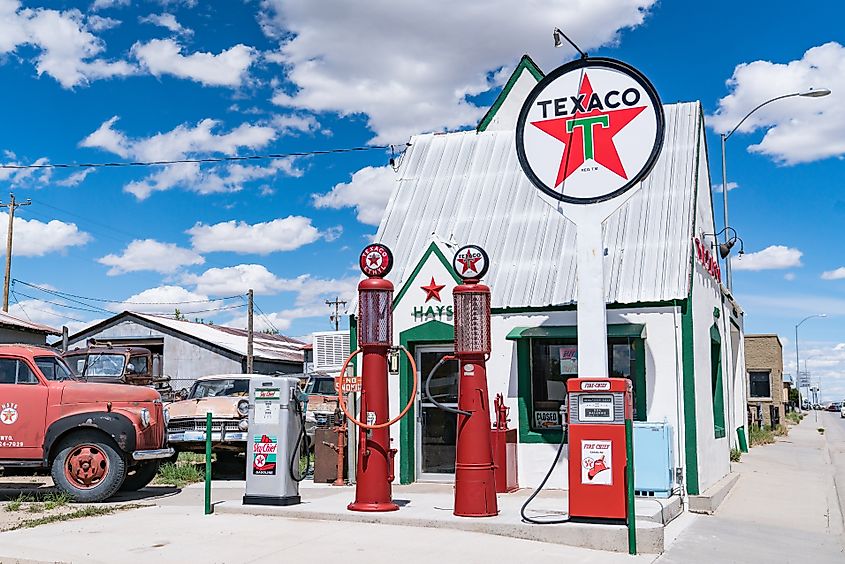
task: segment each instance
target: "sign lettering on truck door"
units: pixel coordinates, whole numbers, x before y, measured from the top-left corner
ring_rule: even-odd
[[[13,459],[40,459],[43,454],[42,448],[44,437],[44,424],[46,416],[48,390],[45,384],[39,380],[34,369],[21,359],[11,358],[0,358],[0,447],[4,449],[0,458]]]

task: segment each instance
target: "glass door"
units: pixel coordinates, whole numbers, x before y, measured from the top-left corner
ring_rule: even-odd
[[[419,391],[417,406],[417,427],[416,431],[417,443],[417,479],[425,481],[453,481],[455,469],[455,457],[457,422],[457,415],[439,409],[427,399],[424,391],[425,379],[429,372],[442,357],[453,353],[453,345],[418,346],[415,350],[416,363],[418,367]],[[439,402],[447,406],[457,408],[457,390],[458,382],[457,362],[449,361],[440,367],[432,379],[430,388],[432,396]]]

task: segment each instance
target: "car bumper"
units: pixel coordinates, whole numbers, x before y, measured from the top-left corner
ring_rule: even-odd
[[[132,457],[134,461],[145,461],[169,458],[175,454],[175,450],[172,448],[163,448],[165,449],[144,450],[132,451]]]
[[[168,443],[176,445],[183,443],[197,443],[206,441],[206,433],[203,431],[186,431],[182,432],[168,433]],[[218,432],[211,432],[211,441],[217,443],[224,442],[246,442],[248,437],[248,432],[228,432],[224,433]]]

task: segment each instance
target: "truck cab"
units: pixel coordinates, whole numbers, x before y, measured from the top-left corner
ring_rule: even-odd
[[[155,390],[144,387],[84,382],[77,379],[62,358],[51,349],[26,345],[0,345],[0,465],[6,472],[17,468],[50,468],[55,486],[80,502],[103,501],[120,490],[136,490],[147,485],[156,474],[160,461],[173,455],[174,450],[166,447],[166,422],[161,397]]]
[[[165,401],[172,401],[174,396],[169,377],[162,374],[161,355],[154,355],[147,348],[113,346],[108,344],[72,349],[61,354],[73,372],[88,382],[115,383],[152,387],[157,390]]]

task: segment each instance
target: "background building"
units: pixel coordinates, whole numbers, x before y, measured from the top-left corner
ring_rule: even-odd
[[[51,327],[19,319],[4,312],[0,312],[0,343],[5,344],[23,344],[46,345],[47,336],[60,336],[62,331]]]
[[[782,345],[777,335],[773,334],[745,335],[746,367],[748,378],[748,412],[749,424],[772,426],[780,424],[785,413],[785,405],[788,400],[784,395],[785,389],[783,382],[783,358]]]

